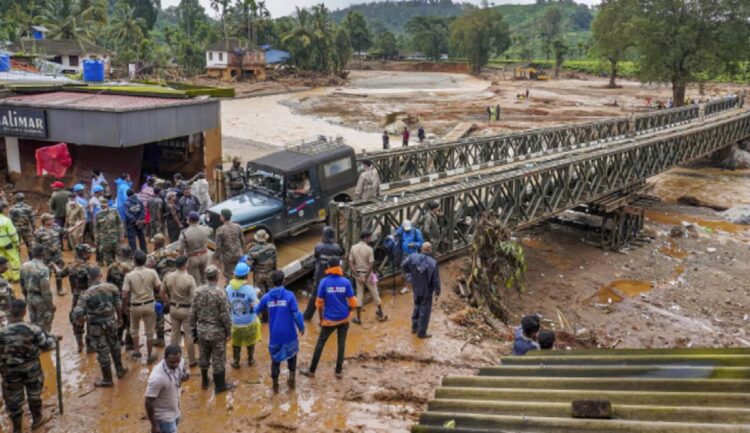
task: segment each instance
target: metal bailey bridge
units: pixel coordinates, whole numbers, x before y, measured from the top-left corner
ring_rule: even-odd
[[[523,229],[570,209],[608,199],[638,187],[648,178],[750,137],[750,112],[743,110],[744,97],[732,97],[708,103],[702,107],[692,106],[628,118],[564,127],[548,128],[524,134],[513,134],[381,152],[358,157],[371,159],[385,180],[394,179],[387,192],[376,200],[331,205],[330,216],[342,244],[347,249],[358,241],[361,230],[368,229],[375,233],[376,267],[381,276],[397,272],[398,262],[385,253],[384,240],[405,218],[414,221],[418,226],[431,201],[439,202],[444,213],[444,241],[437,247],[436,258],[443,259],[461,252],[470,246],[475,222],[484,212],[495,212],[511,230]],[[624,231],[636,231],[642,224],[642,215],[625,206],[619,211],[610,211],[604,218],[622,225],[607,231],[620,242],[627,242],[632,236]]]

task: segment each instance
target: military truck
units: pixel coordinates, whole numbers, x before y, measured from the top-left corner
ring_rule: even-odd
[[[214,229],[221,225],[219,215],[222,209],[232,210],[232,221],[240,225],[248,237],[258,230],[264,229],[275,239],[296,235],[325,220],[328,206],[331,202],[344,202],[351,201],[357,180],[357,162],[352,148],[339,141],[322,138],[317,141],[287,148],[248,162],[246,168],[248,187],[246,192],[215,205],[208,212],[208,225]]]

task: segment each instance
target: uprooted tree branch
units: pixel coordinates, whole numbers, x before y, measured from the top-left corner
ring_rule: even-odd
[[[524,290],[524,282],[527,266],[524,250],[520,245],[512,240],[510,231],[502,224],[497,216],[487,213],[480,218],[475,228],[471,250],[471,263],[465,283],[459,285],[460,294],[467,298],[472,306],[485,308],[495,316],[504,322],[508,321],[508,312],[503,300],[509,293],[521,294]]]

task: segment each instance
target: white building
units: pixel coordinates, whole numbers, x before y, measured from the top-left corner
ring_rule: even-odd
[[[110,52],[103,48],[93,44],[81,41],[62,39],[22,39],[20,42],[11,44],[7,49],[12,53],[18,55],[29,55],[42,57],[46,60],[62,65],[63,72],[72,73],[82,72],[83,60],[91,58],[97,58],[104,61],[105,67],[105,72],[109,72],[111,56]]]

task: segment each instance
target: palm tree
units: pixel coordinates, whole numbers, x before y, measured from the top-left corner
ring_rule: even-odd
[[[316,63],[316,69],[327,72],[330,70],[330,63],[334,38],[334,31],[331,19],[328,10],[323,3],[316,5],[312,7],[312,27],[315,45]]]
[[[45,27],[49,30],[48,37],[55,39],[72,39],[81,42],[93,42],[96,25],[95,21],[91,19],[91,8],[83,9],[80,0],[47,0],[41,13],[37,18],[37,22]]]
[[[313,42],[315,36],[312,29],[311,16],[307,9],[296,7],[295,12],[295,20],[294,27],[282,36],[282,42],[287,45],[292,53],[292,57],[297,66],[306,67],[310,54],[309,48]]]
[[[109,27],[109,35],[117,48],[128,47],[135,49],[140,46],[144,38],[143,29],[146,23],[142,17],[138,17],[134,8],[124,1],[118,1],[115,8]]]

